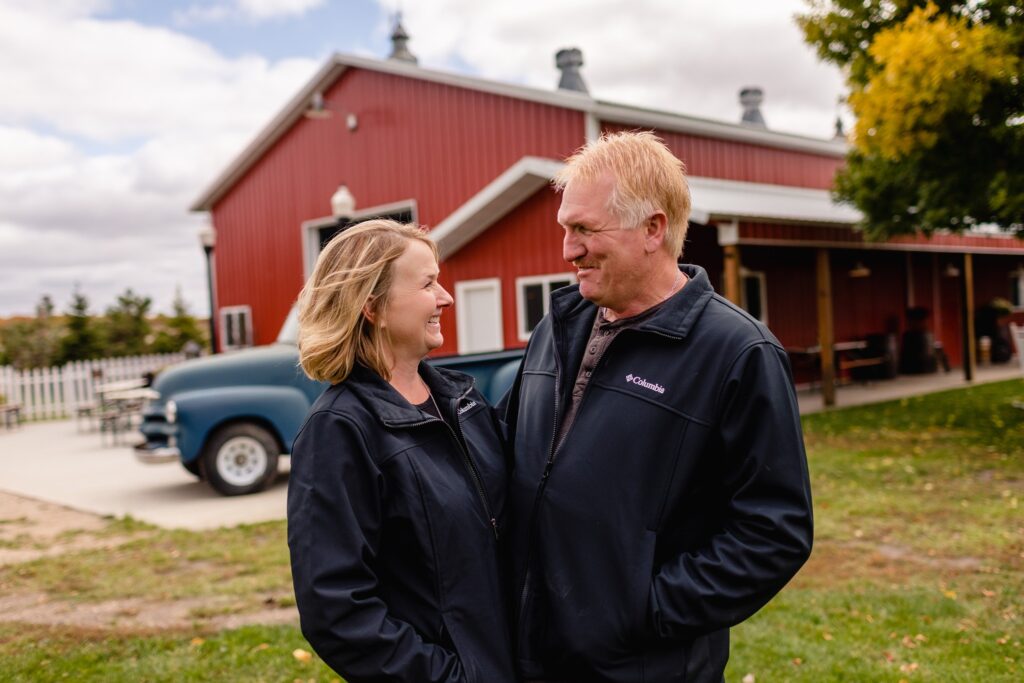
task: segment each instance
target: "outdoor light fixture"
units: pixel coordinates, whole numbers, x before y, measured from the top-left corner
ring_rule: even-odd
[[[861,261],[857,261],[851,270],[848,271],[848,276],[852,278],[865,278],[871,276],[871,270],[865,265]]]
[[[943,272],[943,276],[949,278],[955,278],[960,276],[960,269],[952,263],[947,263],[944,268]]]
[[[318,91],[311,96],[310,103],[303,115],[307,118],[314,119],[318,119],[329,118],[333,113],[326,109],[324,99],[322,93]]]
[[[211,353],[215,354],[217,350],[216,341],[216,326],[215,322],[216,314],[213,275],[213,252],[216,242],[216,231],[212,225],[208,224],[199,231],[199,237],[206,259],[209,305],[209,328]]]
[[[356,202],[354,197],[345,184],[339,186],[335,193],[332,195],[331,200],[332,215],[337,216],[350,216],[354,213],[356,206]]]

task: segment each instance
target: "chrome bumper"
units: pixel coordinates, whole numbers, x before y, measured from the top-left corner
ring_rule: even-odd
[[[171,446],[151,448],[146,444],[142,443],[134,447],[134,453],[137,460],[145,464],[160,464],[180,461],[181,454],[179,448]]]

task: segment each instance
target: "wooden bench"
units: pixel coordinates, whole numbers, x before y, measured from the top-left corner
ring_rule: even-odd
[[[0,406],[0,419],[3,420],[5,428],[9,429],[12,425],[16,426],[20,426],[21,422],[21,406],[17,404],[4,404]]]

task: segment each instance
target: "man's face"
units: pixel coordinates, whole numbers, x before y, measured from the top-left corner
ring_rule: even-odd
[[[604,177],[589,183],[574,181],[565,186],[557,219],[565,231],[563,242],[563,258],[576,267],[581,296],[598,305],[606,307],[617,314],[627,314],[634,304],[644,299],[645,284],[652,262],[645,250],[645,230],[640,226],[623,226],[606,206],[614,184],[614,177],[608,173]]]

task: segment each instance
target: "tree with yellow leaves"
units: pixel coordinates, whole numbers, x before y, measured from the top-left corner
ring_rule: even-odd
[[[1024,49],[1024,3],[1011,0],[955,2],[900,0],[809,0],[810,12],[798,18],[808,42],[817,47],[820,56],[845,68],[850,91],[849,104],[857,119],[847,163],[836,179],[837,198],[855,203],[865,215],[863,227],[874,238],[945,229],[961,231],[983,223],[995,224],[1024,238],[1024,85],[1021,81]]]

